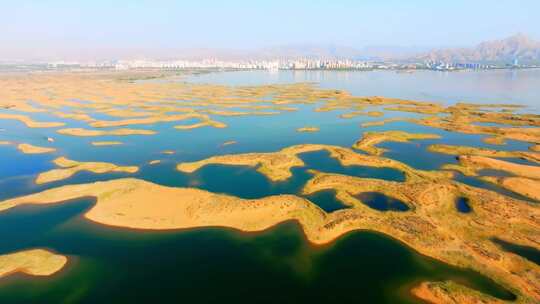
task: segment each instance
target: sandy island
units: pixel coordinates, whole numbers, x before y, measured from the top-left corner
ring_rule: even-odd
[[[298,132],[318,132],[320,129],[318,127],[306,126],[308,127],[302,127],[295,130]]]
[[[122,145],[123,143],[119,141],[95,141],[90,143],[94,146],[107,146]]]
[[[429,146],[427,150],[431,152],[441,153],[446,154],[459,156],[462,155],[468,155],[489,157],[498,158],[519,158],[524,159],[531,162],[535,162],[540,164],[540,153],[538,153],[527,151],[503,151],[483,148],[466,146],[457,146],[441,144],[435,144]]]
[[[0,278],[11,274],[20,272],[34,276],[48,276],[57,272],[63,268],[67,262],[67,257],[57,254],[56,254],[44,249],[31,249],[13,253],[0,255]]]
[[[87,184],[62,186],[38,193],[0,202],[0,210],[6,210],[24,204],[52,204],[87,196],[97,197],[97,202],[84,216],[94,222],[112,226],[154,230],[220,226],[246,231],[261,231],[284,221],[295,220],[299,222],[308,240],[316,245],[328,243],[348,232],[356,230],[372,230],[387,234],[405,243],[419,252],[453,265],[471,268],[491,278],[517,295],[517,303],[536,303],[540,298],[540,283],[536,279],[540,274],[540,267],[517,255],[506,252],[491,241],[492,237],[502,237],[511,242],[538,248],[538,244],[530,239],[531,232],[540,228],[540,209],[536,206],[512,199],[493,192],[464,185],[447,178],[421,178],[417,175],[401,183],[382,180],[313,172],[315,176],[304,187],[303,192],[307,194],[328,189],[335,190],[339,199],[351,207],[330,213],[325,212],[308,200],[292,195],[279,195],[256,199],[247,199],[190,188],[175,188],[162,186],[141,180],[128,178]],[[359,192],[379,192],[400,199],[412,208],[406,212],[382,212],[369,208],[353,196]],[[455,209],[455,200],[460,196],[468,197],[474,212],[465,216]],[[463,290],[464,295],[471,296],[470,292]],[[479,225],[491,229],[477,229]]]
[[[38,154],[51,153],[56,151],[56,149],[55,148],[43,147],[36,146],[29,144],[23,143],[17,145],[17,149],[26,154]]]
[[[8,114],[0,113],[0,119],[17,120],[25,124],[27,127],[32,128],[51,128],[64,126],[65,124],[61,122],[38,122],[25,115],[12,114]]]
[[[284,181],[292,176],[291,168],[296,167],[300,167],[306,165],[297,155],[302,153],[325,150],[329,152],[331,157],[336,159],[344,166],[350,166],[355,165],[360,166],[393,168],[402,172],[408,177],[420,176],[424,177],[428,176],[432,177],[451,176],[450,174],[443,172],[416,170],[401,162],[386,158],[369,155],[364,155],[357,153],[351,149],[338,146],[311,144],[303,144],[288,147],[276,152],[235,154],[215,156],[205,159],[199,161],[182,163],[177,165],[177,170],[187,173],[192,173],[204,166],[212,164],[231,165],[240,165],[244,166],[257,167],[257,171],[264,175],[272,181]]]
[[[221,144],[222,147],[231,145],[236,144],[237,144],[237,141],[231,140],[230,141],[226,141]]]
[[[79,128],[67,128],[65,129],[61,129],[57,130],[57,133],[65,135],[88,137],[105,136],[112,135],[116,136],[139,135],[153,135],[157,133],[151,130],[133,129],[126,129],[104,130],[95,130]]]
[[[59,157],[53,161],[58,166],[62,168],[58,169],[54,169],[39,174],[35,180],[36,184],[42,184],[66,179],[81,171],[87,171],[98,174],[114,172],[129,173],[135,173],[140,169],[135,166],[119,166],[111,163],[101,162],[80,162],[71,160],[64,157]]]
[[[433,134],[409,133],[404,131],[385,131],[383,132],[365,132],[360,140],[353,144],[353,148],[364,151],[370,154],[375,155],[381,155],[387,150],[374,146],[380,143],[387,141],[398,142],[408,142],[411,140],[438,139],[441,137],[439,135]]]

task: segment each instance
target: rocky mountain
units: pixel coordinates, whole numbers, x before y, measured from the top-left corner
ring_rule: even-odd
[[[518,34],[505,39],[483,42],[473,48],[439,49],[423,54],[414,57],[414,59],[453,62],[484,62],[513,63],[516,58],[519,63],[536,63],[540,62],[540,42],[532,39],[522,34]]]

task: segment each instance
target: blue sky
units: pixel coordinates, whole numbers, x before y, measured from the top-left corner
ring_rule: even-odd
[[[270,46],[294,44],[334,44],[355,47],[382,45],[437,47],[442,46],[469,46],[484,40],[503,38],[518,32],[526,33],[536,39],[540,39],[540,0],[509,1],[505,0],[492,1],[476,0],[432,1],[417,0],[401,1],[310,1],[304,0],[244,1],[240,0],[218,1],[205,0],[193,1],[126,1],[122,0],[106,1],[51,1],[47,0],[25,1],[0,0],[0,46],[0,56],[23,56],[38,52],[63,54],[93,48],[105,52],[112,49],[142,49],[207,48],[251,49]]]

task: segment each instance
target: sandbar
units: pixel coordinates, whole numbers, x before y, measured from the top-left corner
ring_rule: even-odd
[[[103,130],[95,130],[79,128],[66,128],[57,130],[57,133],[65,135],[87,137],[106,136],[111,135],[116,136],[139,135],[153,135],[157,133],[151,130],[137,129],[125,129]]]
[[[380,143],[387,141],[398,142],[408,142],[411,140],[438,139],[441,137],[439,135],[433,134],[411,133],[403,131],[386,131],[382,132],[364,132],[363,137],[359,140],[353,144],[353,148],[364,151],[370,154],[375,155],[381,155],[387,150],[374,146]]]
[[[87,171],[98,174],[114,172],[129,173],[135,173],[140,169],[136,166],[119,166],[111,163],[101,162],[80,162],[71,160],[64,157],[59,157],[52,162],[61,168],[57,169],[53,169],[39,174],[35,180],[36,184],[42,184],[66,179],[81,171]]]
[[[15,120],[17,120],[25,124],[27,127],[32,128],[51,128],[64,126],[65,124],[61,122],[41,122],[35,121],[29,117],[25,115],[0,113],[0,119]]]
[[[227,141],[223,142],[221,146],[226,146],[230,145],[237,144],[237,141],[231,140],[232,141]]]
[[[325,150],[329,152],[331,157],[337,160],[344,166],[364,166],[384,168],[392,168],[403,172],[407,178],[437,178],[443,176],[453,176],[444,172],[430,171],[426,171],[414,169],[403,163],[387,158],[371,155],[364,155],[357,153],[351,149],[337,146],[312,144],[302,144],[285,148],[275,152],[234,154],[215,156],[198,161],[181,163],[177,165],[177,170],[187,173],[192,173],[204,166],[212,164],[248,166],[253,167],[257,167],[257,171],[265,176],[272,181],[284,181],[292,176],[291,168],[296,167],[300,167],[306,165],[297,155],[302,153]]]
[[[107,146],[122,145],[123,143],[119,141],[95,141],[90,143],[94,146]]]
[[[529,161],[534,162],[540,163],[540,154],[532,152],[526,151],[502,151],[491,149],[477,147],[463,146],[458,146],[442,144],[435,144],[428,147],[428,151],[433,152],[459,156],[460,155],[469,155],[490,157],[497,158],[521,158]]]
[[[423,282],[411,290],[411,293],[418,298],[428,303],[437,304],[475,304],[479,303],[486,304],[503,304],[508,302],[500,300],[467,287],[452,281],[438,281],[436,282]]]
[[[458,158],[461,165],[472,169],[476,171],[484,169],[491,169],[505,171],[514,175],[534,179],[540,179],[540,166],[536,166],[524,165],[505,161],[482,156],[466,155],[462,155],[458,157]]]
[[[34,276],[49,276],[61,270],[66,264],[68,259],[65,256],[54,253],[44,249],[30,249],[28,250],[20,251],[12,253],[0,255],[0,278],[11,274],[20,272]]]
[[[307,127],[302,127],[295,130],[298,132],[318,132],[320,129],[317,127],[309,126],[305,126]]]
[[[244,231],[260,231],[289,220],[296,220],[304,231],[307,239],[314,244],[326,244],[349,232],[357,230],[371,230],[387,234],[403,242],[421,253],[453,265],[471,268],[489,277],[507,288],[517,296],[517,303],[536,303],[540,298],[540,284],[536,279],[540,274],[540,267],[517,255],[506,252],[490,241],[495,236],[503,236],[506,240],[536,248],[540,247],[530,238],[530,233],[539,227],[540,209],[536,206],[512,199],[491,191],[470,187],[442,177],[436,179],[424,178],[408,180],[400,183],[378,179],[360,178],[335,174],[316,173],[302,191],[307,194],[330,189],[335,190],[338,199],[351,207],[327,213],[306,199],[292,195],[278,195],[255,199],[245,199],[223,194],[217,194],[195,188],[176,188],[163,186],[137,179],[127,178],[77,185],[68,185],[0,202],[0,211],[26,204],[52,204],[66,202],[81,197],[92,196],[97,198],[95,205],[83,215],[88,219],[104,225],[137,229],[161,230],[203,227],[227,227]],[[354,197],[355,193],[375,191],[400,199],[412,208],[406,212],[379,211],[370,208]],[[468,198],[475,212],[465,217],[455,209],[454,202],[460,195]],[[477,226],[491,228],[479,230]]]
[[[17,145],[17,149],[26,154],[38,154],[51,153],[56,151],[56,149],[55,148],[45,147],[35,146],[30,144],[22,143]]]

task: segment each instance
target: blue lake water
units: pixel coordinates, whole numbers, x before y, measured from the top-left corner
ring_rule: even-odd
[[[0,254],[32,247],[46,247],[68,255],[72,261],[66,271],[47,279],[15,275],[0,281],[0,303],[127,303],[150,302],[158,298],[164,302],[215,303],[231,302],[286,303],[311,302],[419,303],[405,291],[419,281],[452,279],[471,287],[504,299],[512,296],[500,286],[475,272],[450,266],[423,256],[389,237],[369,232],[350,233],[330,246],[316,247],[306,242],[297,224],[285,223],[262,233],[246,234],[231,230],[214,228],[167,232],[147,232],[99,226],[84,219],[82,215],[93,203],[91,199],[82,199],[75,202],[49,207],[24,206],[0,214]],[[55,129],[29,129],[17,121],[0,120],[0,140],[54,147],[59,150],[51,154],[33,155],[22,154],[12,145],[0,145],[0,200],[68,184],[84,183],[130,176],[167,186],[192,187],[248,198],[257,198],[278,194],[298,194],[311,175],[309,169],[333,173],[398,181],[404,181],[403,173],[392,169],[355,166],[345,167],[322,150],[299,155],[307,166],[292,169],[293,177],[284,182],[271,182],[253,167],[209,165],[191,174],[181,173],[174,168],[179,163],[199,160],[214,155],[251,152],[273,152],[291,145],[309,143],[349,147],[367,131],[401,130],[439,134],[441,140],[422,140],[405,143],[388,142],[378,145],[388,150],[384,155],[420,169],[435,170],[444,164],[457,163],[454,156],[428,152],[426,147],[435,143],[476,146],[504,150],[526,150],[530,144],[513,141],[504,146],[492,146],[481,141],[484,136],[460,134],[403,122],[394,122],[381,126],[362,128],[360,123],[392,117],[420,117],[413,113],[387,112],[380,118],[360,116],[345,120],[338,115],[349,111],[313,112],[318,105],[293,105],[300,110],[279,115],[228,117],[211,115],[213,119],[226,123],[229,127],[222,129],[208,127],[190,130],[177,130],[172,127],[191,121],[132,126],[157,131],[157,135],[78,137],[56,134]],[[322,88],[345,89],[356,95],[373,95],[454,103],[460,101],[494,103],[521,103],[530,107],[526,111],[536,111],[540,103],[540,70],[511,70],[449,73],[421,71],[410,74],[400,74],[389,71],[358,72],[302,71],[282,71],[275,73],[263,71],[212,73],[190,77],[187,81],[236,85],[302,82],[317,82]],[[79,161],[102,161],[141,167],[137,174],[95,174],[81,172],[66,180],[42,185],[33,182],[38,173],[55,168],[51,161],[60,155]],[[328,213],[347,208],[331,190],[306,196]],[[407,212],[406,208],[390,198],[369,192],[363,199],[375,209]],[[523,197],[474,178],[457,175],[457,180],[521,199]],[[64,121],[71,127],[88,127],[83,122],[59,118],[49,113],[37,113],[33,118],[44,121]],[[91,141],[121,140],[124,145],[95,147]],[[319,133],[299,133],[295,129],[310,125],[320,127]],[[105,114],[89,113],[98,118],[113,119]],[[162,160],[159,165],[148,165],[150,160]],[[231,139],[238,143],[225,146],[221,145]],[[174,150],[174,154],[162,154],[163,150]],[[46,137],[54,137],[55,143],[48,143]],[[488,171],[482,174],[501,174]]]

